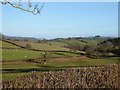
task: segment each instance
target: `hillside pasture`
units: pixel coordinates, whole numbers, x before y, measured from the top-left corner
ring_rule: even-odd
[[[31,45],[31,49],[44,50],[53,50],[51,51],[56,50],[60,50],[67,51],[70,49],[65,48],[66,44],[61,42],[48,41],[43,43],[41,42],[34,42],[30,41],[32,42],[28,41],[11,41],[14,43],[18,45],[20,45],[24,47],[27,45],[25,44],[30,44]]]
[[[7,48],[3,48],[2,52],[3,56],[2,60],[3,58],[3,61],[9,60],[7,61],[11,60],[9,61],[14,60],[21,60],[30,59],[43,58],[43,53],[45,52],[41,51],[35,51],[31,50],[23,49],[17,46],[10,44],[12,43],[4,42],[3,40],[3,45]],[[48,44],[44,43],[44,44],[32,42],[27,42],[26,40],[26,44],[29,43],[30,45],[34,45],[34,49],[39,50],[41,47],[41,50],[46,50],[50,51],[49,50],[51,51],[58,50],[62,51],[64,49],[62,49],[65,44],[58,42],[51,42],[50,40],[49,44],[47,43]],[[62,57],[70,57],[74,56],[73,52],[68,53],[70,52],[69,51],[67,52],[47,52],[47,58]],[[20,44],[19,45],[20,45],[24,42],[20,41],[17,41],[16,40],[17,44],[19,43],[17,42],[21,43],[19,42],[23,42]],[[40,47],[39,48],[39,49],[36,48]],[[54,48],[54,50],[51,49]],[[79,54],[76,55],[79,56]],[[66,50],[68,50],[67,48]]]
[[[29,59],[38,58],[44,56],[42,54],[44,53],[40,52],[34,51],[23,49],[3,49],[2,52],[3,58],[2,56],[3,61],[8,60],[20,60]]]
[[[44,52],[42,51],[35,51],[23,49],[3,49],[2,52],[3,58],[2,56],[3,61],[10,61],[13,60],[11,61],[16,60],[18,61],[19,60],[34,59],[37,59],[45,57],[44,56]],[[52,58],[67,57],[74,57],[74,53],[72,52],[45,52],[47,53],[46,56],[47,59]],[[81,55],[79,53],[75,55],[77,56],[77,57]]]
[[[24,49],[19,47],[3,41],[2,47],[7,47],[2,49],[2,61],[3,59],[2,66],[2,70],[3,80],[8,80],[15,79],[20,76],[28,73],[34,71],[39,71],[37,72],[43,71],[60,70],[71,68],[87,67],[92,66],[98,66],[103,65],[120,63],[119,60],[120,58],[118,57],[111,57],[95,59],[89,58],[84,55],[80,54],[82,53],[86,53],[84,51],[80,51],[75,55],[74,56],[74,52],[69,50],[68,48],[64,48],[68,45],[73,43],[77,43],[81,45],[91,44],[91,45],[95,44],[93,45],[97,44],[97,41],[89,41],[86,43],[79,40],[64,40],[60,42],[54,41],[49,41],[42,43],[26,41],[10,41],[15,43],[18,45],[26,47],[25,46],[26,44],[30,44],[33,49],[40,50],[48,50],[46,57],[47,58],[42,58],[44,57],[44,52],[42,51],[36,51]],[[35,62],[27,61],[26,63],[26,59],[34,59],[37,61]],[[54,50],[57,50],[64,51],[66,52],[57,52]],[[41,63],[42,59],[43,61],[45,59],[46,61],[45,63]],[[49,52],[49,51],[53,51],[54,52]]]
[[[73,40],[64,40],[60,41],[68,45],[72,44],[76,44],[85,45],[87,44],[83,42],[80,41],[82,40],[77,40],[71,39]]]
[[[2,41],[0,41],[0,43],[2,46],[2,48],[21,48],[19,47],[18,47],[9,43]]]

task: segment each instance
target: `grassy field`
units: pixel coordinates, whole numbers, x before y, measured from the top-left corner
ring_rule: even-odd
[[[4,42],[0,41],[0,45],[1,44],[3,48],[20,48],[16,46],[3,41]]]
[[[17,61],[21,60],[32,59],[43,58],[43,52],[41,51],[34,51],[23,49],[3,49],[2,52],[3,58],[2,56],[3,61],[12,61],[16,60]],[[73,57],[74,55],[74,53],[64,52],[47,52],[47,58],[51,58],[64,57]],[[76,56],[80,56],[80,54],[76,54]]]
[[[32,71],[42,71],[57,70],[65,69],[70,68],[76,67],[91,66],[97,66],[101,65],[112,64],[119,63],[119,60],[117,59],[120,59],[120,58],[109,58],[94,59],[83,57],[73,57],[71,58],[56,58],[48,59],[46,63],[47,64],[42,64],[36,63],[38,64],[34,63],[21,61],[17,62],[18,61],[14,62],[3,62],[3,80],[9,80],[14,79],[21,75],[25,75],[23,74],[28,73]]]
[[[8,48],[14,48],[12,49],[3,49],[2,52],[3,58],[2,56],[3,61],[19,60],[32,59],[39,58],[43,58],[43,52],[41,51],[35,51],[24,49],[22,49],[19,47],[6,42],[3,42],[2,45],[3,47]],[[36,49],[39,47],[41,47],[38,49],[42,48],[41,50],[52,50],[54,47],[54,50],[52,51],[57,50],[59,50],[68,51],[67,47],[66,49],[63,49],[63,47],[65,44],[58,42],[51,42],[50,40],[49,44],[47,43],[48,44],[44,43],[46,44],[34,43],[28,42],[29,43],[32,45],[35,45],[31,47],[35,47],[33,48]],[[51,52],[50,54],[48,51],[47,56],[47,58],[56,57],[70,57],[75,55],[72,53],[66,52]],[[18,42],[21,43],[21,42],[23,43],[22,41]],[[50,43],[52,46],[49,45]],[[77,56],[79,56],[78,54]],[[26,43],[27,44],[27,41]]]
[[[82,42],[80,41],[82,40],[62,40],[64,41],[60,41],[68,45],[76,43],[75,44],[87,45],[85,44],[87,43]]]
[[[99,42],[97,40],[86,40],[88,45],[95,45]]]
[[[25,41],[11,41],[17,44],[25,47],[27,45],[25,44],[30,44],[32,49],[43,50],[60,50],[67,51],[70,50],[64,47],[65,45],[66,47],[66,44],[61,42],[54,42],[50,41],[42,43],[35,42]]]
[[[11,50],[7,49],[5,49],[2,51],[3,59],[2,57],[3,61],[8,60],[19,60],[30,59],[33,58],[31,59],[35,58],[38,58],[44,56],[42,54],[44,53],[41,52],[33,51],[22,49],[9,49]]]
[[[88,66],[97,66],[101,65],[112,64],[119,63],[119,57],[113,57],[105,58],[95,59],[89,58],[80,54],[80,53],[75,55],[77,56],[75,58],[74,53],[68,52],[47,52],[46,63],[47,64],[40,63],[43,57],[43,52],[41,51],[35,51],[24,49],[22,49],[18,47],[13,45],[6,42],[3,42],[1,46],[6,48],[2,49],[2,61],[3,59],[2,68],[2,72],[3,80],[10,80],[15,79],[20,76],[28,73],[32,71],[41,71],[58,70],[64,69],[71,68],[75,67],[73,68]],[[87,43],[82,42],[79,40],[70,40],[72,41],[67,40],[66,41],[60,42],[56,42],[50,41],[46,43],[26,42],[20,41],[15,41],[16,43],[24,46],[28,43],[32,45],[32,48],[44,50],[61,50],[68,51],[70,50],[64,47],[72,43],[78,43],[84,45],[88,43],[92,45],[98,44],[97,43],[97,41],[92,40],[87,41]],[[35,59],[38,58],[37,61],[39,63],[31,62],[27,62],[24,60],[29,59]],[[7,49],[7,48],[11,48],[12,49]],[[81,53],[84,53],[82,50]]]

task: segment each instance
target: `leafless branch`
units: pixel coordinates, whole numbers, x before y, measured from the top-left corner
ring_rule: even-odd
[[[28,12],[29,12],[35,15],[40,14],[43,7],[44,7],[44,3],[41,2],[41,7],[40,4],[38,1],[37,4],[33,5],[31,2],[31,0],[28,0],[27,4],[27,8],[24,8],[22,5],[22,0],[18,0],[17,4],[13,3],[9,0],[3,0],[5,1],[0,1],[1,4],[3,5],[7,5],[8,4],[15,8]]]

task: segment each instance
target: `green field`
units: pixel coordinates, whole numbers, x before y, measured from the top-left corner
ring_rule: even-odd
[[[83,60],[77,59],[69,59],[67,58],[63,60],[63,58],[55,60],[49,60],[46,64],[46,65],[37,64],[31,63],[21,62],[7,63],[3,63],[3,80],[11,80],[16,78],[20,76],[30,72],[33,71],[42,71],[55,70],[59,70],[69,68],[83,66],[81,67],[86,66],[95,66],[109,64],[118,63],[118,62],[117,58],[107,59],[84,59],[86,60],[82,59]],[[58,63],[59,62],[61,63]]]
[[[62,40],[64,41],[60,41],[68,45],[76,43],[74,44],[77,44],[85,45],[86,43],[80,41],[82,40]]]
[[[2,56],[3,61],[11,61],[18,60],[16,61],[20,60],[33,59],[39,58],[43,58],[43,52],[41,51],[34,51],[23,49],[3,49],[2,52],[3,58]],[[47,58],[53,58],[57,57],[55,58],[60,57],[73,57],[74,55],[74,53],[64,52],[47,52]],[[78,54],[75,56],[80,56],[80,54]]]
[[[7,50],[9,49],[5,49],[2,51],[3,59],[2,57],[3,61],[8,60],[20,60],[29,59],[33,58],[31,59],[36,58],[42,57],[42,54],[44,53],[40,52],[33,51],[22,49],[18,50],[20,49],[13,49]]]
[[[3,59],[2,66],[2,72],[3,80],[10,80],[15,79],[20,76],[23,75],[24,75],[32,71],[41,71],[58,70],[70,68],[75,68],[87,66],[97,66],[101,65],[112,64],[119,63],[119,57],[113,57],[103,58],[95,59],[89,58],[84,55],[81,55],[81,53],[86,53],[83,51],[79,51],[75,56],[73,52],[72,52],[68,50],[70,49],[64,47],[66,46],[73,43],[78,43],[84,45],[87,43],[82,42],[79,40],[65,40],[61,42],[54,41],[50,41],[45,43],[40,43],[24,41],[13,41],[17,44],[22,45],[20,46],[24,46],[28,43],[31,44],[32,48],[40,50],[54,50],[52,51],[59,50],[67,51],[69,52],[47,52],[46,62],[45,64],[41,63],[40,63],[43,59],[43,51],[34,51],[20,48],[20,47],[12,45],[12,44],[5,42],[2,43],[2,48],[3,46],[2,53],[2,61]],[[89,40],[86,42],[92,45],[98,44],[97,43],[97,41],[93,40]],[[39,63],[31,62],[26,62],[26,59],[37,59],[35,60]]]
[[[108,58],[104,59],[105,58],[101,59],[103,58],[99,59],[93,59],[82,57],[74,57],[72,58],[60,58],[48,59],[45,65],[43,64],[26,62],[22,61],[16,62],[3,62],[3,80],[9,80],[14,79],[21,75],[25,75],[23,74],[28,73],[32,71],[42,71],[57,70],[65,69],[70,68],[76,67],[91,66],[96,66],[101,65],[112,64],[119,63],[119,60],[117,59],[120,59],[120,58]]]
[[[66,47],[66,44],[61,42],[54,42],[50,41],[42,43],[35,42],[25,41],[11,41],[14,42],[16,44],[20,45],[25,47],[27,45],[25,44],[30,44],[32,49],[43,50],[62,50],[67,51],[70,50],[64,47],[65,45]]]
[[[0,45],[1,44],[3,48],[20,48],[16,46],[3,41],[4,42],[0,41]]]

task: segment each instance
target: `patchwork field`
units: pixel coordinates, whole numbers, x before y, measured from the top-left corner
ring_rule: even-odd
[[[74,52],[67,48],[65,47],[68,45],[74,43],[78,43],[82,45],[86,45],[86,43],[82,41],[82,42],[79,40],[64,40],[59,42],[55,41],[50,41],[42,43],[25,41],[10,41],[15,44],[17,45],[14,45],[10,43],[6,42],[0,42],[1,43],[2,43],[2,64],[2,70],[3,81],[11,80],[15,80],[17,78],[33,71],[41,72],[48,71],[64,70],[70,68],[87,67],[94,66],[98,66],[110,64],[115,64],[119,63],[119,57],[114,57],[100,58],[96,59],[90,58],[85,55],[83,55],[81,54],[86,52],[82,51],[77,51],[76,55],[75,56]],[[30,44],[32,49],[41,50],[43,50],[43,51],[38,51],[30,50],[26,48],[24,48],[18,47],[21,46],[25,47],[26,44]],[[97,44],[97,41],[93,40],[86,40],[89,44],[93,45]],[[45,59],[44,57],[44,50],[48,50],[47,51],[46,54],[47,54]],[[43,62],[44,58],[46,61],[44,64]],[[65,51],[66,52],[61,52],[61,51]],[[53,52],[48,52],[50,51],[52,51]]]

